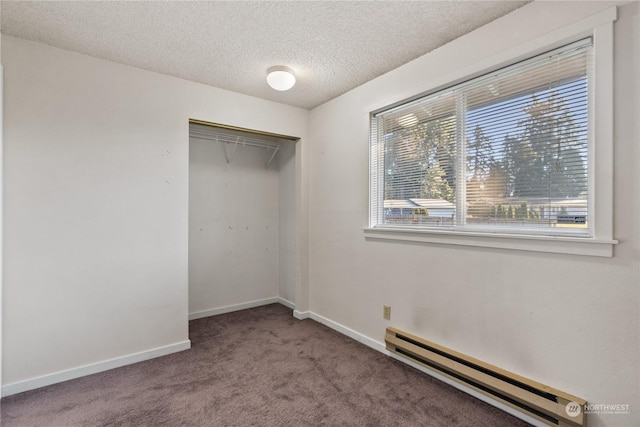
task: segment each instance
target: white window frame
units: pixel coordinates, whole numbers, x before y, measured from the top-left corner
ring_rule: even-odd
[[[366,240],[377,240],[458,245],[606,257],[613,257],[613,247],[619,242],[613,239],[613,84],[613,26],[617,16],[617,8],[613,7],[576,23],[545,35],[516,48],[510,49],[475,66],[467,75],[454,77],[448,87],[460,82],[587,37],[592,37],[594,54],[593,64],[594,76],[590,89],[589,107],[592,112],[589,119],[589,188],[592,205],[590,216],[592,220],[592,238],[576,237],[532,235],[454,230],[422,229],[374,224],[371,209],[369,217],[369,226],[364,229]],[[369,199],[379,197],[373,177],[370,183]],[[387,106],[376,111],[383,111],[391,106]]]

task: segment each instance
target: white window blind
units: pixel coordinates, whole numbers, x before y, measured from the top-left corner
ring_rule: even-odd
[[[428,228],[490,232],[591,237],[590,144],[591,136],[589,110],[590,77],[592,73],[592,40],[586,39],[375,114],[371,118],[371,165],[370,226],[375,227]]]

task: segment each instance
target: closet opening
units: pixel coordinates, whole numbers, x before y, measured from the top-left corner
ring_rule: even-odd
[[[294,309],[296,270],[296,145],[300,138],[190,119],[189,124],[189,248],[188,260],[189,280],[189,320],[280,301]]]

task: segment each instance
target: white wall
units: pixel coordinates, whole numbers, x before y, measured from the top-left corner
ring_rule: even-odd
[[[279,172],[279,268],[279,279],[278,296],[286,301],[294,302],[296,294],[296,266],[297,262],[296,235],[297,226],[295,197],[296,191],[296,149],[301,143],[287,143],[282,145],[277,156],[277,165]]]
[[[387,325],[399,328],[583,398],[592,403],[630,404],[631,415],[589,415],[589,426],[640,426],[640,325],[640,245],[638,215],[640,205],[639,90],[638,2],[621,7],[615,29],[615,165],[615,237],[620,240],[613,259],[455,246],[366,241],[362,229],[368,225],[368,112],[426,91],[472,65],[607,8],[612,3],[534,2],[437,50],[312,110],[310,119],[309,208],[309,243],[310,311],[381,343]],[[392,322],[382,320],[382,304],[392,305]]]
[[[2,60],[5,74],[4,109],[5,152],[4,199],[5,207],[3,349],[3,393],[11,393],[164,352],[179,350],[187,344],[188,286],[188,118],[192,118],[301,137],[304,145],[308,127],[308,111],[217,89],[6,36],[2,38]],[[305,205],[299,192],[295,195],[297,207]]]
[[[294,142],[285,142],[268,169],[264,165],[272,153],[266,149],[240,145],[234,150],[230,145],[231,161],[227,164],[223,143],[190,137],[189,168],[189,312],[191,317],[203,317],[224,308],[280,297],[293,301],[295,285],[295,157]]]

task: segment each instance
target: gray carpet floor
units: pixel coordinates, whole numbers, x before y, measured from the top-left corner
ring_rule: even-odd
[[[70,426],[413,426],[481,426],[494,427],[527,426],[524,422],[458,390],[309,319],[301,321],[292,317],[291,310],[277,304],[190,321],[191,349],[186,351],[4,398],[1,402],[1,423],[2,427],[29,426],[63,427]]]

